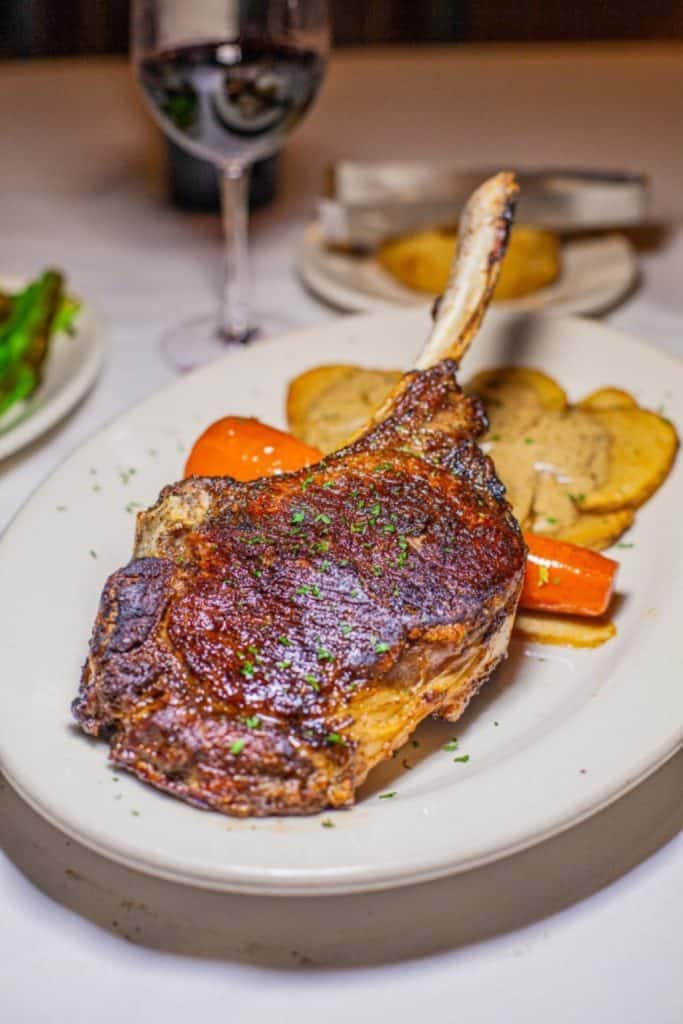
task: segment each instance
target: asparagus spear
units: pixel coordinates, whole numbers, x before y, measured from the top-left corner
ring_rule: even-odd
[[[48,342],[55,318],[61,306],[63,294],[63,277],[58,271],[49,270],[13,299],[10,315],[4,323],[0,324],[0,415],[12,405],[32,392],[39,382],[41,368],[47,353]]]

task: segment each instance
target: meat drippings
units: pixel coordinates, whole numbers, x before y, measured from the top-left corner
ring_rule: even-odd
[[[581,504],[587,494],[602,485],[607,478],[609,457],[609,435],[598,419],[578,407],[561,410],[545,408],[533,387],[521,385],[506,385],[500,400],[487,396],[486,403],[490,427],[482,442],[485,451],[492,457],[517,519],[523,527],[539,533],[552,534],[575,522],[580,513]]]

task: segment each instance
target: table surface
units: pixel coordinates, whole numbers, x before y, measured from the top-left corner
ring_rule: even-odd
[[[196,1018],[262,1021],[375,1019],[380,1013],[401,1024],[420,1012],[438,1021],[675,1023],[683,1019],[681,892],[683,885],[683,850],[681,845],[683,760],[679,755],[615,805],[559,837],[485,869],[411,889],[355,897],[296,900],[219,896],[148,878],[110,863],[63,837],[34,814],[0,779],[0,901],[0,1016],[9,1022],[181,1021],[190,1006]],[[322,166],[335,158],[452,158],[467,166],[569,165],[638,170],[652,175],[653,216],[663,227],[641,234],[641,287],[605,320],[681,356],[683,352],[683,146],[683,46],[580,46],[377,49],[335,54],[320,102],[285,152],[282,185],[277,201],[252,219],[254,305],[263,316],[273,311],[294,327],[323,323],[337,315],[304,293],[293,272],[293,254],[312,209]],[[3,155],[0,164],[0,222],[5,240],[0,271],[32,273],[52,260],[68,268],[70,280],[109,319],[111,344],[108,362],[97,387],[69,418],[27,449],[0,464],[0,530],[39,481],[99,426],[172,378],[160,357],[158,338],[163,329],[216,306],[221,250],[219,218],[177,212],[164,199],[159,140],[138,100],[123,61],[77,61],[5,64],[0,67]]]

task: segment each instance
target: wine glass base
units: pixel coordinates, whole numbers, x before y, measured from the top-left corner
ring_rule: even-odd
[[[259,315],[258,326],[250,328],[238,337],[232,337],[224,333],[217,324],[215,316],[206,315],[189,320],[166,331],[161,337],[161,349],[166,362],[178,372],[185,373],[214,361],[234,350],[262,338],[276,335],[292,329],[296,325],[276,315]]]

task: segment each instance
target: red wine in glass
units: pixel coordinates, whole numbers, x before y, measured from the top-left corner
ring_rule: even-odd
[[[139,79],[147,99],[170,134],[197,155],[217,161],[252,161],[264,153],[274,152],[296,126],[313,101],[324,74],[325,60],[313,50],[274,44],[265,40],[213,41],[166,50],[143,60],[139,68]]]

